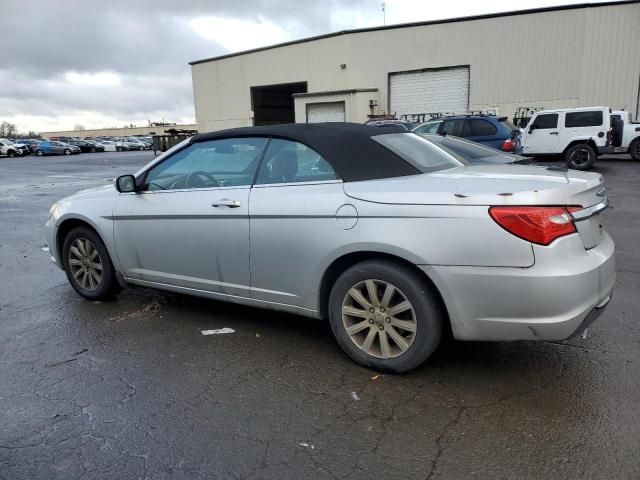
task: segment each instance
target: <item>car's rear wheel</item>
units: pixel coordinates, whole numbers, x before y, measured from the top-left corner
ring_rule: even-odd
[[[329,302],[329,316],[332,329],[339,344],[350,357],[361,365],[381,371],[404,372],[415,368],[423,363],[435,350],[440,342],[444,318],[435,295],[425,280],[416,273],[393,262],[372,260],[353,265],[339,277],[332,290]]]
[[[640,161],[640,138],[636,139],[630,143],[629,148],[629,153],[631,156],[633,160]]]
[[[144,147],[139,147],[139,151],[143,151],[144,149]]]
[[[39,148],[36,152],[36,155],[39,156],[43,156],[44,154],[45,153],[41,150]]]
[[[62,251],[63,263],[67,277],[73,288],[83,297],[92,300],[99,300],[111,298],[121,290],[120,286],[116,277],[114,268],[105,245],[97,234],[88,227],[75,227],[65,238]]]
[[[595,150],[589,144],[577,144],[570,147],[565,153],[565,160],[568,166],[571,168],[579,170],[587,170],[593,167],[597,157]]]
[[[98,150],[94,147],[92,147],[90,151],[92,153],[94,153]]]

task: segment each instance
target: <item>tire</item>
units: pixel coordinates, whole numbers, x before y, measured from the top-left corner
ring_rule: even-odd
[[[94,147],[93,146],[90,150],[91,153],[96,153],[97,149]]]
[[[89,300],[103,300],[111,298],[122,289],[115,275],[115,271],[106,247],[97,233],[88,227],[81,226],[73,229],[65,237],[62,250],[62,261],[66,275],[71,285],[79,295]],[[100,268],[93,268],[99,264]]]
[[[638,137],[631,142],[629,146],[629,155],[630,153],[632,159],[638,161],[640,161],[640,137]]]
[[[139,147],[139,151],[143,151],[144,149],[144,147]]]
[[[116,151],[119,152],[123,151],[122,150],[122,148],[120,147],[116,147]]]
[[[36,155],[39,156],[43,156],[44,154],[45,153],[41,150],[39,148],[36,152]]]
[[[332,330],[339,345],[356,363],[375,370],[396,373],[409,371],[417,367],[427,360],[436,349],[441,340],[445,318],[434,293],[423,277],[402,266],[386,260],[370,260],[354,265],[343,273],[334,284],[329,301],[329,318]],[[387,317],[388,313],[408,301],[410,307]],[[385,294],[390,285],[395,289],[389,299]],[[372,284],[377,300],[371,301],[372,297],[369,293]],[[355,290],[360,292],[360,301],[350,294]],[[347,331],[347,327],[352,327],[353,333]],[[399,336],[405,341],[394,340]],[[344,312],[356,312],[353,316]],[[387,343],[387,348],[383,348],[383,343]]]
[[[69,155],[71,154],[71,150],[69,149],[65,149],[64,152],[65,155]]]
[[[10,158],[14,158],[16,156],[16,152],[13,150],[8,150],[7,154]]]
[[[595,163],[597,156],[595,151],[589,144],[577,144],[568,148],[565,153],[565,160],[568,167],[578,170],[587,170],[592,168]]]

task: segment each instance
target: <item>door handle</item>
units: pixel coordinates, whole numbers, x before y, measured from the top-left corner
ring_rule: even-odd
[[[548,134],[553,135],[557,135],[560,133],[556,132],[551,132]]]
[[[241,202],[236,200],[231,200],[227,198],[224,198],[212,203],[212,207],[221,207],[225,206],[231,208],[237,208],[241,206]]]

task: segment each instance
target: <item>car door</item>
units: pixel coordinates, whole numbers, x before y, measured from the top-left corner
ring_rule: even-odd
[[[113,215],[116,250],[125,277],[133,283],[154,286],[165,285],[189,290],[244,297],[249,297],[249,224],[248,209],[249,193],[260,158],[268,141],[266,138],[227,138],[189,144],[152,167],[139,178],[141,192],[120,194],[115,203]]]
[[[525,130],[525,134],[523,144],[523,153],[538,154],[547,154],[558,153],[559,139],[559,113],[542,113],[535,116]]]
[[[272,139],[265,154],[256,182],[251,191],[250,199],[251,257],[251,297],[259,300],[295,306],[314,305],[317,292],[313,284],[314,272],[326,259],[338,235],[345,231],[337,228],[336,211],[347,202],[342,183],[329,163],[312,149],[300,143],[282,139]]]
[[[502,143],[504,141],[496,138],[497,132],[496,126],[486,119],[478,118],[467,119],[468,135],[462,135],[467,139],[494,148],[501,148]]]

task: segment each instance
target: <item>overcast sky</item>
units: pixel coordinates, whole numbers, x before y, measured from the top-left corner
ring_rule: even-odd
[[[148,120],[190,123],[195,121],[189,61],[344,29],[382,25],[383,17],[379,0],[154,0],[0,0],[2,14],[3,54],[0,63],[0,120],[13,122],[21,132],[72,129],[77,123],[89,128],[120,126],[127,124],[146,125]],[[386,0],[386,23],[393,24],[582,2],[569,0]]]

